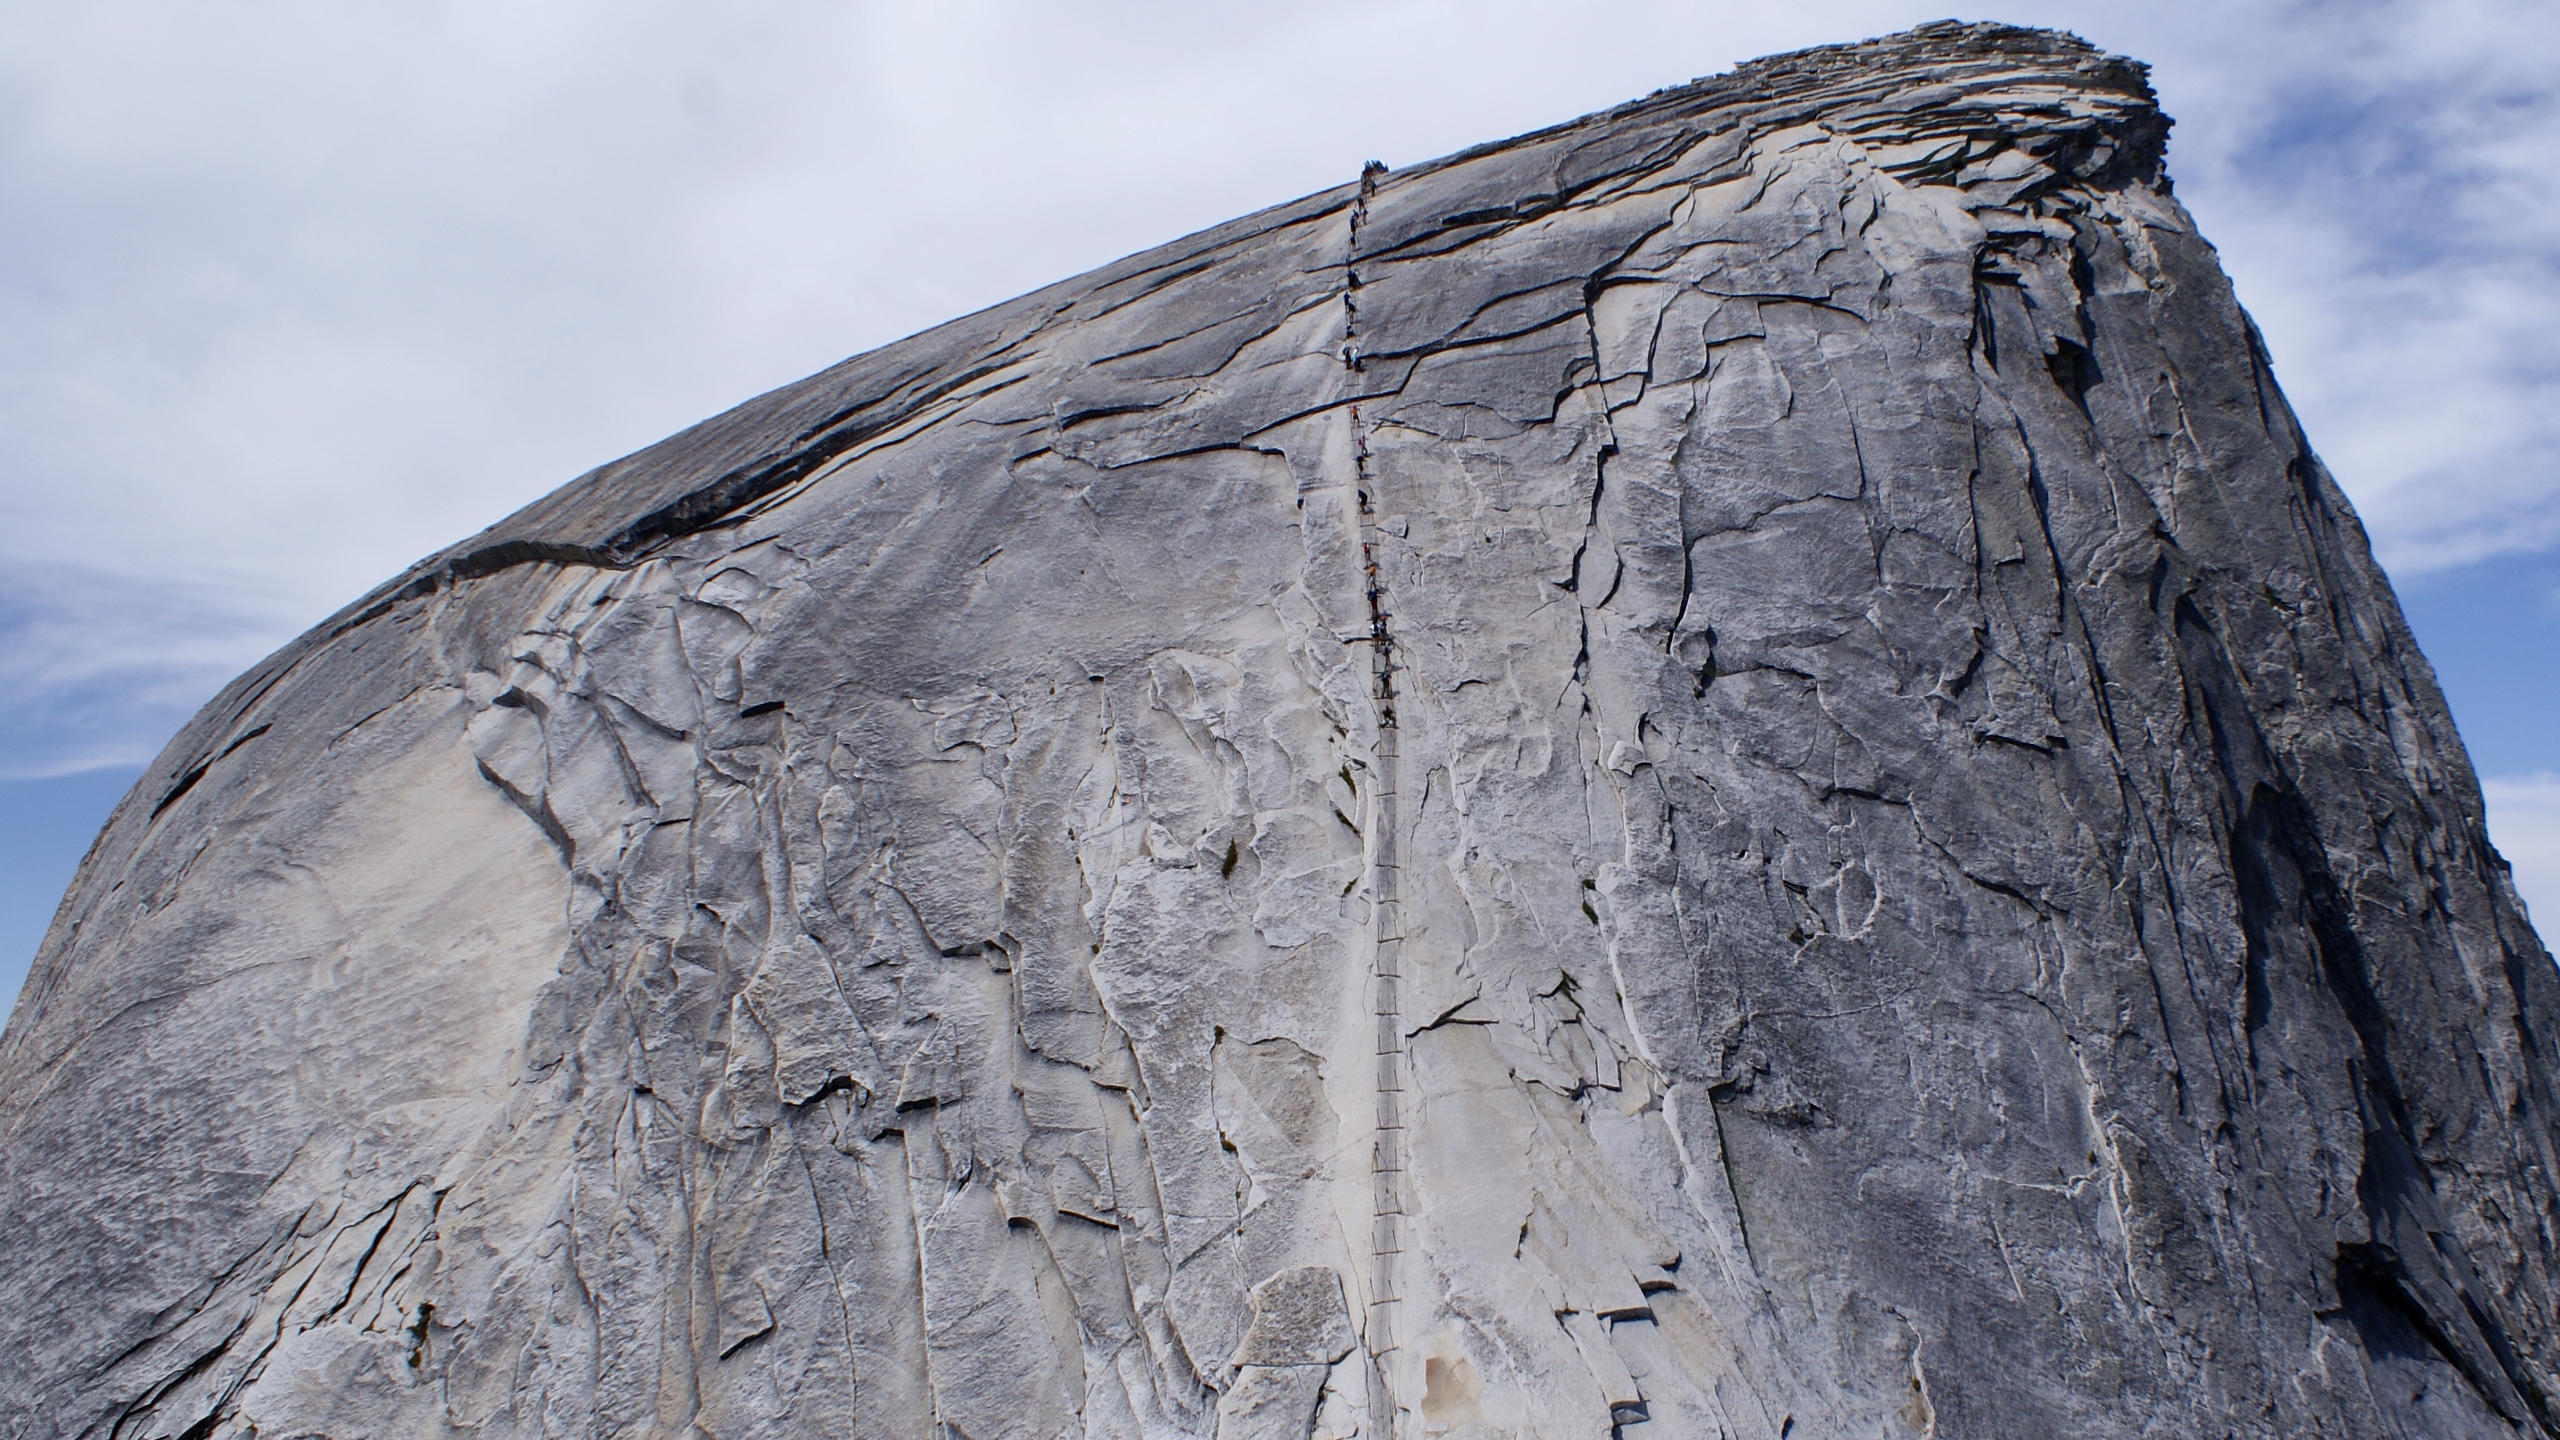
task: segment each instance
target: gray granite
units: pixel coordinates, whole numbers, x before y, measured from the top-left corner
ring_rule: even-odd
[[[1953,25],[1763,61],[1578,122],[1256,214],[855,359],[604,468],[415,568],[241,678],[170,745],[87,857],[0,1048],[0,1437],[1067,1436],[2499,1436],[2552,1433],[2560,1367],[2553,1283],[2560,974],[2525,922],[2445,706],[2350,510],[2275,389],[2262,346],[2161,170],[2166,128],[2138,66],[2046,32]]]

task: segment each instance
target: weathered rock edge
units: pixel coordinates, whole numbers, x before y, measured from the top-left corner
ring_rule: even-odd
[[[2160,163],[2167,129],[2138,66],[2052,33],[1950,24],[1758,62],[1585,120],[1259,213],[852,360],[593,473],[408,572],[235,682],[168,747],[84,862],[0,1047],[0,1436],[715,1435],[2498,1435],[2555,1433],[2553,971],[2484,832],[2479,792],[2426,662]]]

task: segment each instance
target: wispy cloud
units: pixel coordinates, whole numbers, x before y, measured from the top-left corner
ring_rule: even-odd
[[[208,696],[270,648],[269,637],[288,632],[305,618],[290,588],[263,585],[249,577],[166,576],[142,585],[129,573],[39,562],[0,570],[0,694],[12,699],[0,707],[0,781],[43,778],[132,762],[152,755]]]
[[[1345,179],[1371,156],[1402,164],[1576,114],[1764,52],[1891,30],[1939,14],[1942,0],[1789,7],[1665,0],[1387,0],[1266,7],[965,0],[939,5],[456,0],[400,7],[30,1],[0,14],[0,390],[0,775],[141,757],[219,680],[413,558],[612,456],[842,356],[1200,226]],[[2157,63],[2181,184],[2267,328],[2283,377],[2393,565],[2411,570],[2560,541],[2554,203],[2537,169],[2560,142],[2548,56],[2560,52],[2560,12],[2537,2],[2108,5],[2028,0],[2002,17],[2066,26]]]
[[[2182,88],[2197,91],[2182,123],[2176,160],[2184,189],[2269,336],[2288,392],[2358,504],[2387,563],[2404,575],[2560,544],[2560,205],[2547,180],[2548,157],[2560,149],[2560,8],[2494,0],[2433,0],[2422,3],[2332,3],[2230,8],[2247,17],[2226,48],[2178,57],[2161,75],[2173,107]]]
[[[2484,783],[2493,840],[2513,867],[2516,884],[2547,947],[2560,946],[2560,773],[2545,772],[2533,775],[2490,779]]]

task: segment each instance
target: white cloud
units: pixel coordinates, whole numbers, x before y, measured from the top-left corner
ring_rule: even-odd
[[[1371,156],[1400,165],[1581,113],[1769,51],[1878,33],[1942,14],[1942,0],[1853,0],[1807,7],[1685,0],[1382,0],[1273,6],[956,0],[938,5],[457,0],[401,6],[26,0],[0,15],[0,396],[0,776],[147,754],[220,677],[412,559],[602,461],[832,360],[1207,224],[1347,179]],[[2180,184],[2265,324],[2285,381],[2393,563],[2412,568],[2560,540],[2554,207],[2537,167],[2560,143],[2548,59],[2560,46],[2560,12],[2535,0],[2157,5],[2021,0],[2003,18],[2066,26],[2157,64]]]
[[[2560,48],[2560,9],[2534,0],[2428,0],[2424,3],[2301,4],[2239,13],[2280,16],[2162,68],[2163,97],[2182,120],[2174,158],[2180,185],[2270,340],[2286,390],[2357,503],[2386,563],[2403,575],[2560,544],[2560,244],[2560,205],[2547,180],[2548,157],[2560,148],[2560,81],[2548,61]]]
[[[2483,784],[2492,841],[2513,867],[2514,878],[2547,948],[2560,950],[2560,773],[2542,772],[2538,774],[2484,778]]]

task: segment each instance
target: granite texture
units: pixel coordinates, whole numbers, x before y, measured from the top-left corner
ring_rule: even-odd
[[[0,1437],[1158,1437],[2503,1436],[2560,1433],[2554,1065],[2560,975],[2523,918],[2445,706],[2350,510],[2277,393],[2260,343],[2161,170],[2167,129],[2138,66],[2053,33],[1954,24],[1767,60],[1537,135],[1342,184],[859,357],[595,472],[407,573],[237,681],[167,749],[88,856],[0,1044]]]

